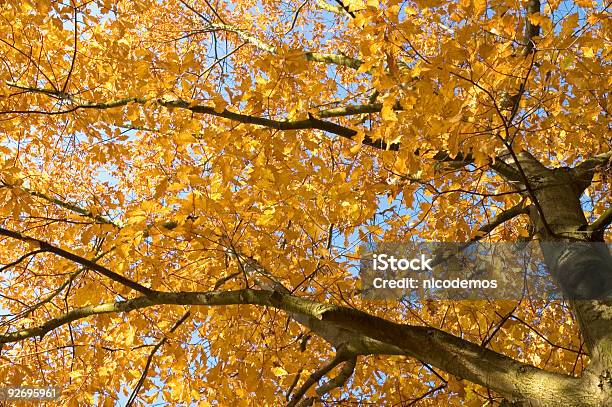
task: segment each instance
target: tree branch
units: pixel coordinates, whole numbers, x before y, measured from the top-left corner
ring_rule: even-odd
[[[33,257],[40,253],[44,253],[46,251],[38,249],[27,253],[23,255],[17,259],[0,267],[0,273],[5,271],[6,270],[19,264],[25,260],[31,257]]]
[[[0,326],[12,323],[17,320],[31,314],[39,308],[46,304],[50,302],[64,290],[68,286],[82,273],[87,269],[83,267],[69,274],[68,278],[58,287],[37,302],[21,312],[10,319],[3,322]],[[97,262],[99,260],[111,251],[114,250],[114,247],[111,249],[101,253],[95,257],[94,257],[93,261]]]
[[[460,250],[464,250],[472,244],[481,240],[490,233],[497,227],[510,220],[522,214],[530,214],[531,205],[524,206],[524,199],[522,202],[510,208],[503,211],[497,215],[478,229],[474,237],[467,242],[461,245]],[[455,253],[446,254],[436,256],[432,263],[432,267],[443,263],[456,256]]]
[[[210,23],[204,28],[197,30],[197,32],[208,33],[206,32],[222,31],[235,34],[243,41],[250,44],[263,51],[276,55],[278,54],[276,47],[261,40],[246,30],[227,24]],[[310,51],[305,51],[304,55],[307,61],[318,62],[351,68],[356,70],[362,65],[362,61],[358,59],[339,54],[322,53]]]
[[[153,348],[148,356],[142,373],[140,378],[132,392],[128,400],[125,405],[125,407],[129,407],[133,405],[139,392],[144,384],[151,364],[154,356],[157,351],[167,342],[168,338],[167,336],[164,336]],[[188,310],[172,327],[169,332],[172,333],[182,325],[187,319],[192,314]]]
[[[332,5],[328,3],[324,0],[318,0],[317,5],[323,10],[336,14],[350,16],[350,15],[342,6],[338,5]]]
[[[66,78],[63,86],[61,90],[62,92],[66,92],[73,70],[75,65],[78,47],[78,8],[74,2],[72,2],[73,11],[74,15],[74,41],[73,52],[71,60],[71,64]]]
[[[374,113],[379,113],[382,109],[382,103],[371,103],[373,104],[368,104],[352,105],[329,109],[321,110],[315,113],[318,117],[324,118],[337,117],[341,117],[361,114]],[[398,105],[398,107],[396,110],[401,110]]]
[[[348,14],[353,18],[355,18],[355,14],[350,10],[348,6],[347,6],[340,0],[335,0],[336,3],[345,10],[347,14]]]
[[[155,291],[136,282],[116,273],[101,265],[96,263],[95,261],[89,260],[60,248],[41,240],[23,235],[19,232],[13,231],[0,227],[0,235],[5,236],[28,243],[34,243],[43,251],[55,254],[58,256],[79,264],[84,267],[97,272],[113,280],[142,294],[149,295],[153,294]]]
[[[354,356],[350,356],[339,350],[333,359],[328,363],[316,371],[312,373],[302,385],[295,393],[287,405],[287,407],[295,407],[300,400],[308,390],[332,370],[337,366],[350,358],[354,358]]]
[[[524,202],[522,202],[510,208],[503,211],[497,215],[488,222],[479,228],[477,234],[471,241],[471,243],[478,241],[491,232],[497,227],[510,220],[522,214],[530,214],[530,205],[524,205]]]
[[[131,103],[145,104],[153,102],[167,108],[179,108],[188,110],[192,112],[219,117],[245,124],[252,124],[283,131],[312,129],[310,130],[321,130],[354,141],[358,135],[358,131],[332,122],[320,119],[310,114],[308,119],[296,120],[279,120],[233,112],[226,109],[219,110],[212,106],[200,105],[180,99],[131,97],[108,102],[93,102],[76,99],[72,96],[49,90],[30,87],[13,83],[8,83],[9,86],[32,92],[40,93],[71,101],[75,104],[64,111],[54,111],[50,112],[33,110],[0,112],[0,114],[44,114],[51,115],[66,114],[82,109],[96,109],[103,110],[125,106]],[[378,103],[361,105],[351,105],[339,108],[323,110],[316,115],[324,118],[329,117],[337,117],[349,115],[380,111]],[[508,179],[514,180],[521,178],[516,170],[501,160],[497,159],[490,162],[490,167]],[[378,149],[388,151],[398,151],[401,143],[388,143],[381,139],[374,140],[366,134],[361,141],[362,144]],[[472,161],[471,157],[460,155],[454,158],[444,151],[440,151],[433,155],[433,160],[446,162],[451,161],[455,162],[460,161],[468,164]],[[419,149],[415,149],[415,154],[420,155]],[[395,109],[400,110],[402,106],[396,105]]]
[[[310,129],[317,129],[352,140],[358,134],[356,130],[331,122],[318,119],[311,115],[308,119],[296,120],[278,120],[232,112],[226,109],[220,111],[213,106],[199,105],[178,99],[131,97],[108,102],[93,102],[78,100],[68,95],[61,95],[55,92],[14,84],[8,85],[33,92],[48,94],[53,94],[76,104],[67,109],[58,111],[19,110],[0,112],[0,114],[41,114],[54,115],[65,114],[84,109],[94,109],[103,110],[125,106],[131,103],[144,104],[148,102],[154,102],[161,106],[169,108],[181,108],[197,113],[224,118],[241,123],[258,125],[282,131]],[[395,151],[399,149],[399,143],[387,143],[382,140],[373,140],[369,136],[365,136],[361,143],[375,148]]]
[[[540,12],[541,5],[539,0],[528,0],[526,7],[525,18],[525,48],[522,55],[527,55],[531,53],[535,48],[534,37],[538,36],[540,32],[540,28],[538,24],[533,24],[530,20],[529,16]]]
[[[381,352],[375,341],[384,343],[400,350],[400,354],[410,356],[457,376],[489,388],[513,399],[541,399],[543,388],[548,392],[544,397],[557,398],[560,403],[566,388],[578,386],[580,379],[544,371],[440,330],[428,327],[398,324],[354,309],[322,303],[270,290],[243,289],[234,291],[216,292],[154,292],[149,296],[138,297],[130,300],[84,307],[73,310],[40,326],[0,335],[0,343],[16,342],[31,337],[42,336],[51,330],[73,321],[93,315],[112,312],[125,312],[160,304],[218,306],[222,305],[245,304],[268,306],[336,327],[342,332],[347,351],[353,354],[390,354]],[[360,335],[372,339],[372,347],[360,340]],[[361,347],[357,349],[353,346],[356,336]]]
[[[587,230],[594,233],[594,234],[598,233],[602,233],[612,222],[612,207],[609,207],[605,212],[590,225],[587,228]]]
[[[357,70],[362,64],[361,60],[343,55],[335,54],[312,52],[309,51],[305,53],[306,60],[314,62],[319,62],[347,67]]]
[[[353,356],[343,363],[342,369],[337,376],[331,379],[317,388],[316,392],[319,398],[323,397],[325,394],[329,393],[332,389],[343,387],[352,375],[356,366],[357,357]],[[304,405],[309,405],[313,403],[315,398],[309,398],[309,400],[304,400]]]
[[[592,157],[586,159],[579,163],[573,170],[577,177],[581,179],[584,178],[590,178],[594,172],[603,167],[612,160],[612,149],[610,151],[596,155]]]
[[[94,214],[90,211],[75,204],[69,203],[60,199],[52,197],[40,192],[27,188],[21,186],[19,187],[14,186],[1,181],[2,185],[14,189],[22,190],[31,195],[40,198],[76,213],[85,217],[90,218],[100,223],[111,225],[120,228],[121,226],[115,223],[111,220],[103,216]]]
[[[138,297],[132,300],[80,307],[72,310],[58,317],[53,318],[38,326],[0,335],[0,344],[16,342],[29,338],[37,337],[42,338],[49,332],[60,327],[75,321],[95,315],[100,315],[110,313],[126,312],[150,306],[155,304],[152,300],[146,297]]]

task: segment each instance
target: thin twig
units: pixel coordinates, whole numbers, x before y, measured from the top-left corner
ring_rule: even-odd
[[[144,368],[140,378],[138,382],[132,392],[125,406],[129,407],[133,405],[139,392],[141,389],[145,381],[151,364],[154,356],[157,351],[167,342],[167,335],[157,343],[151,351],[148,357]],[[188,310],[173,326],[170,330],[170,333],[172,333],[182,324],[187,320],[191,314]]]
[[[77,48],[78,40],[78,23],[77,19],[78,13],[78,7],[74,4],[74,0],[72,0],[72,4],[74,12],[74,47],[72,59],[69,71],[61,91],[63,93],[65,93],[71,76],[74,68],[76,57],[78,46]]]

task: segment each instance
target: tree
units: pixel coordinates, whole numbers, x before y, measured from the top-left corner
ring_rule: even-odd
[[[609,252],[591,244],[610,240],[611,78],[610,4],[588,1],[384,1],[164,1],[5,1],[0,21],[1,219],[1,383],[61,386],[64,405],[150,404],[162,399],[173,405],[313,404],[603,406],[612,404],[612,304],[607,283],[612,272]],[[355,267],[362,242],[416,240],[468,242],[531,240],[574,244],[546,252],[547,264],[561,286],[582,296],[572,301],[369,301],[361,297]]]

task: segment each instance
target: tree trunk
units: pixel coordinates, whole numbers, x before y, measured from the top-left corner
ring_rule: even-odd
[[[587,222],[580,203],[580,196],[589,183],[578,177],[576,172],[568,168],[548,169],[528,154],[520,154],[520,163],[534,192],[539,208],[534,207],[530,215],[533,224],[536,228],[536,235],[540,241],[546,263],[554,279],[569,299],[586,344],[591,354],[591,362],[583,377],[584,384],[601,402],[603,406],[612,405],[612,257],[602,238],[598,238],[599,242],[593,242],[590,235],[586,231]]]

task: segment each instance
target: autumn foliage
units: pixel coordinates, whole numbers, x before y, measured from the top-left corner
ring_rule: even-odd
[[[491,405],[561,397],[563,388],[583,388],[588,366],[596,366],[601,392],[574,405],[605,405],[610,399],[612,347],[610,303],[601,302],[598,316],[568,302],[496,301],[366,301],[361,297],[358,266],[364,243],[386,241],[610,240],[611,85],[612,24],[609,2],[490,0],[432,1],[312,0],[289,2],[262,0],[4,1],[0,7],[0,385],[62,386],[60,405],[222,405]],[[526,384],[509,369],[530,373]]]

